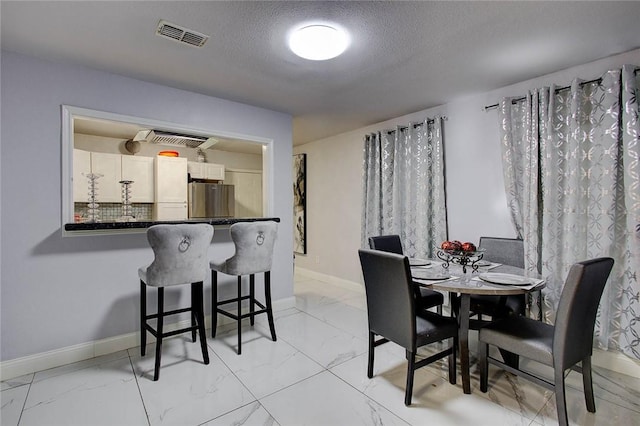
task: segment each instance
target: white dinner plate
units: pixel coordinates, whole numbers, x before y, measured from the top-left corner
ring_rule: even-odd
[[[447,279],[451,277],[448,273],[439,271],[435,271],[431,269],[432,270],[422,270],[412,271],[412,277],[416,279],[431,280],[443,280]]]
[[[531,279],[522,276],[510,274],[502,273],[483,273],[478,276],[481,280],[491,283],[496,284],[507,285],[524,286],[532,284]]]
[[[416,258],[410,258],[409,260],[410,266],[426,266],[431,264],[432,263],[428,260]]]
[[[480,260],[471,264],[476,266],[481,267],[490,266],[491,264],[491,262],[484,260]]]

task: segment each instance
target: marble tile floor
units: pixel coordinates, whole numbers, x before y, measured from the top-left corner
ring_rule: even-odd
[[[266,318],[257,319],[255,327],[243,326],[243,353],[239,357],[235,352],[236,336],[235,327],[220,330],[216,339],[208,338],[211,362],[207,367],[202,362],[200,348],[185,336],[167,340],[164,346],[160,382],[152,382],[154,355],[152,347],[143,359],[136,348],[32,374],[2,382],[0,424],[4,426],[55,425],[350,425],[557,425],[554,397],[551,392],[491,366],[489,393],[480,393],[476,365],[472,359],[472,395],[463,394],[459,376],[456,385],[448,384],[446,362],[437,362],[416,372],[412,407],[403,406],[406,365],[403,350],[391,343],[377,347],[374,379],[366,378],[366,352],[367,320],[364,294],[327,283],[296,276],[295,285],[296,308],[278,312],[276,318],[277,343],[270,340]],[[597,413],[588,413],[585,406],[580,374],[572,371],[567,377],[568,408],[571,425],[640,425],[640,380],[597,369],[593,373]],[[544,372],[544,367],[530,362],[528,368]]]

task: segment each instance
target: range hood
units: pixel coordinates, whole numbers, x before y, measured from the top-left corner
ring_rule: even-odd
[[[157,130],[140,130],[133,139],[135,141],[145,141],[152,144],[184,147],[205,149],[209,148],[216,144],[218,140],[212,137],[206,137],[187,135],[163,131]]]

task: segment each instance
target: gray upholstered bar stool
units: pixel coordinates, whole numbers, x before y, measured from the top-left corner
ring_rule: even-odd
[[[241,355],[241,322],[243,318],[250,318],[250,323],[254,326],[254,317],[259,314],[267,313],[272,340],[276,342],[276,336],[272,310],[270,283],[270,272],[272,264],[274,242],[277,237],[277,223],[272,221],[263,222],[242,222],[234,224],[230,227],[230,233],[235,246],[235,255],[222,262],[211,261],[210,265],[212,272],[212,337],[216,337],[217,315],[219,313],[237,321],[237,330],[238,342],[237,353]],[[237,297],[229,299],[218,301],[217,272],[237,276]],[[255,277],[256,273],[264,273],[265,299],[265,304],[255,299]],[[242,295],[242,279],[244,275],[249,275],[249,295]],[[220,308],[220,305],[235,303],[237,312],[233,313]],[[249,300],[249,313],[242,313],[242,300]],[[260,309],[256,310],[257,305]]]
[[[214,233],[213,226],[206,224],[164,224],[151,226],[147,231],[147,238],[156,258],[149,266],[139,268],[141,299],[141,355],[144,356],[146,351],[146,332],[149,331],[156,339],[154,381],[158,381],[161,358],[161,348],[163,338],[191,331],[193,343],[196,341],[196,330],[199,334],[204,363],[209,365],[209,359],[206,341],[203,302],[203,282],[207,277],[208,250]],[[168,286],[182,285],[191,284],[191,307],[164,312],[164,288]],[[164,317],[183,312],[191,312],[191,326],[169,332],[163,332]],[[146,306],[147,286],[157,287],[157,313],[148,315]],[[157,319],[156,330],[147,321],[151,319]]]

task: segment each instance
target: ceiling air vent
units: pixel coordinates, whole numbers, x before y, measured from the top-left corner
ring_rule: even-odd
[[[158,35],[196,47],[202,47],[208,39],[210,37],[205,35],[168,22],[163,20],[160,20],[156,33]]]

